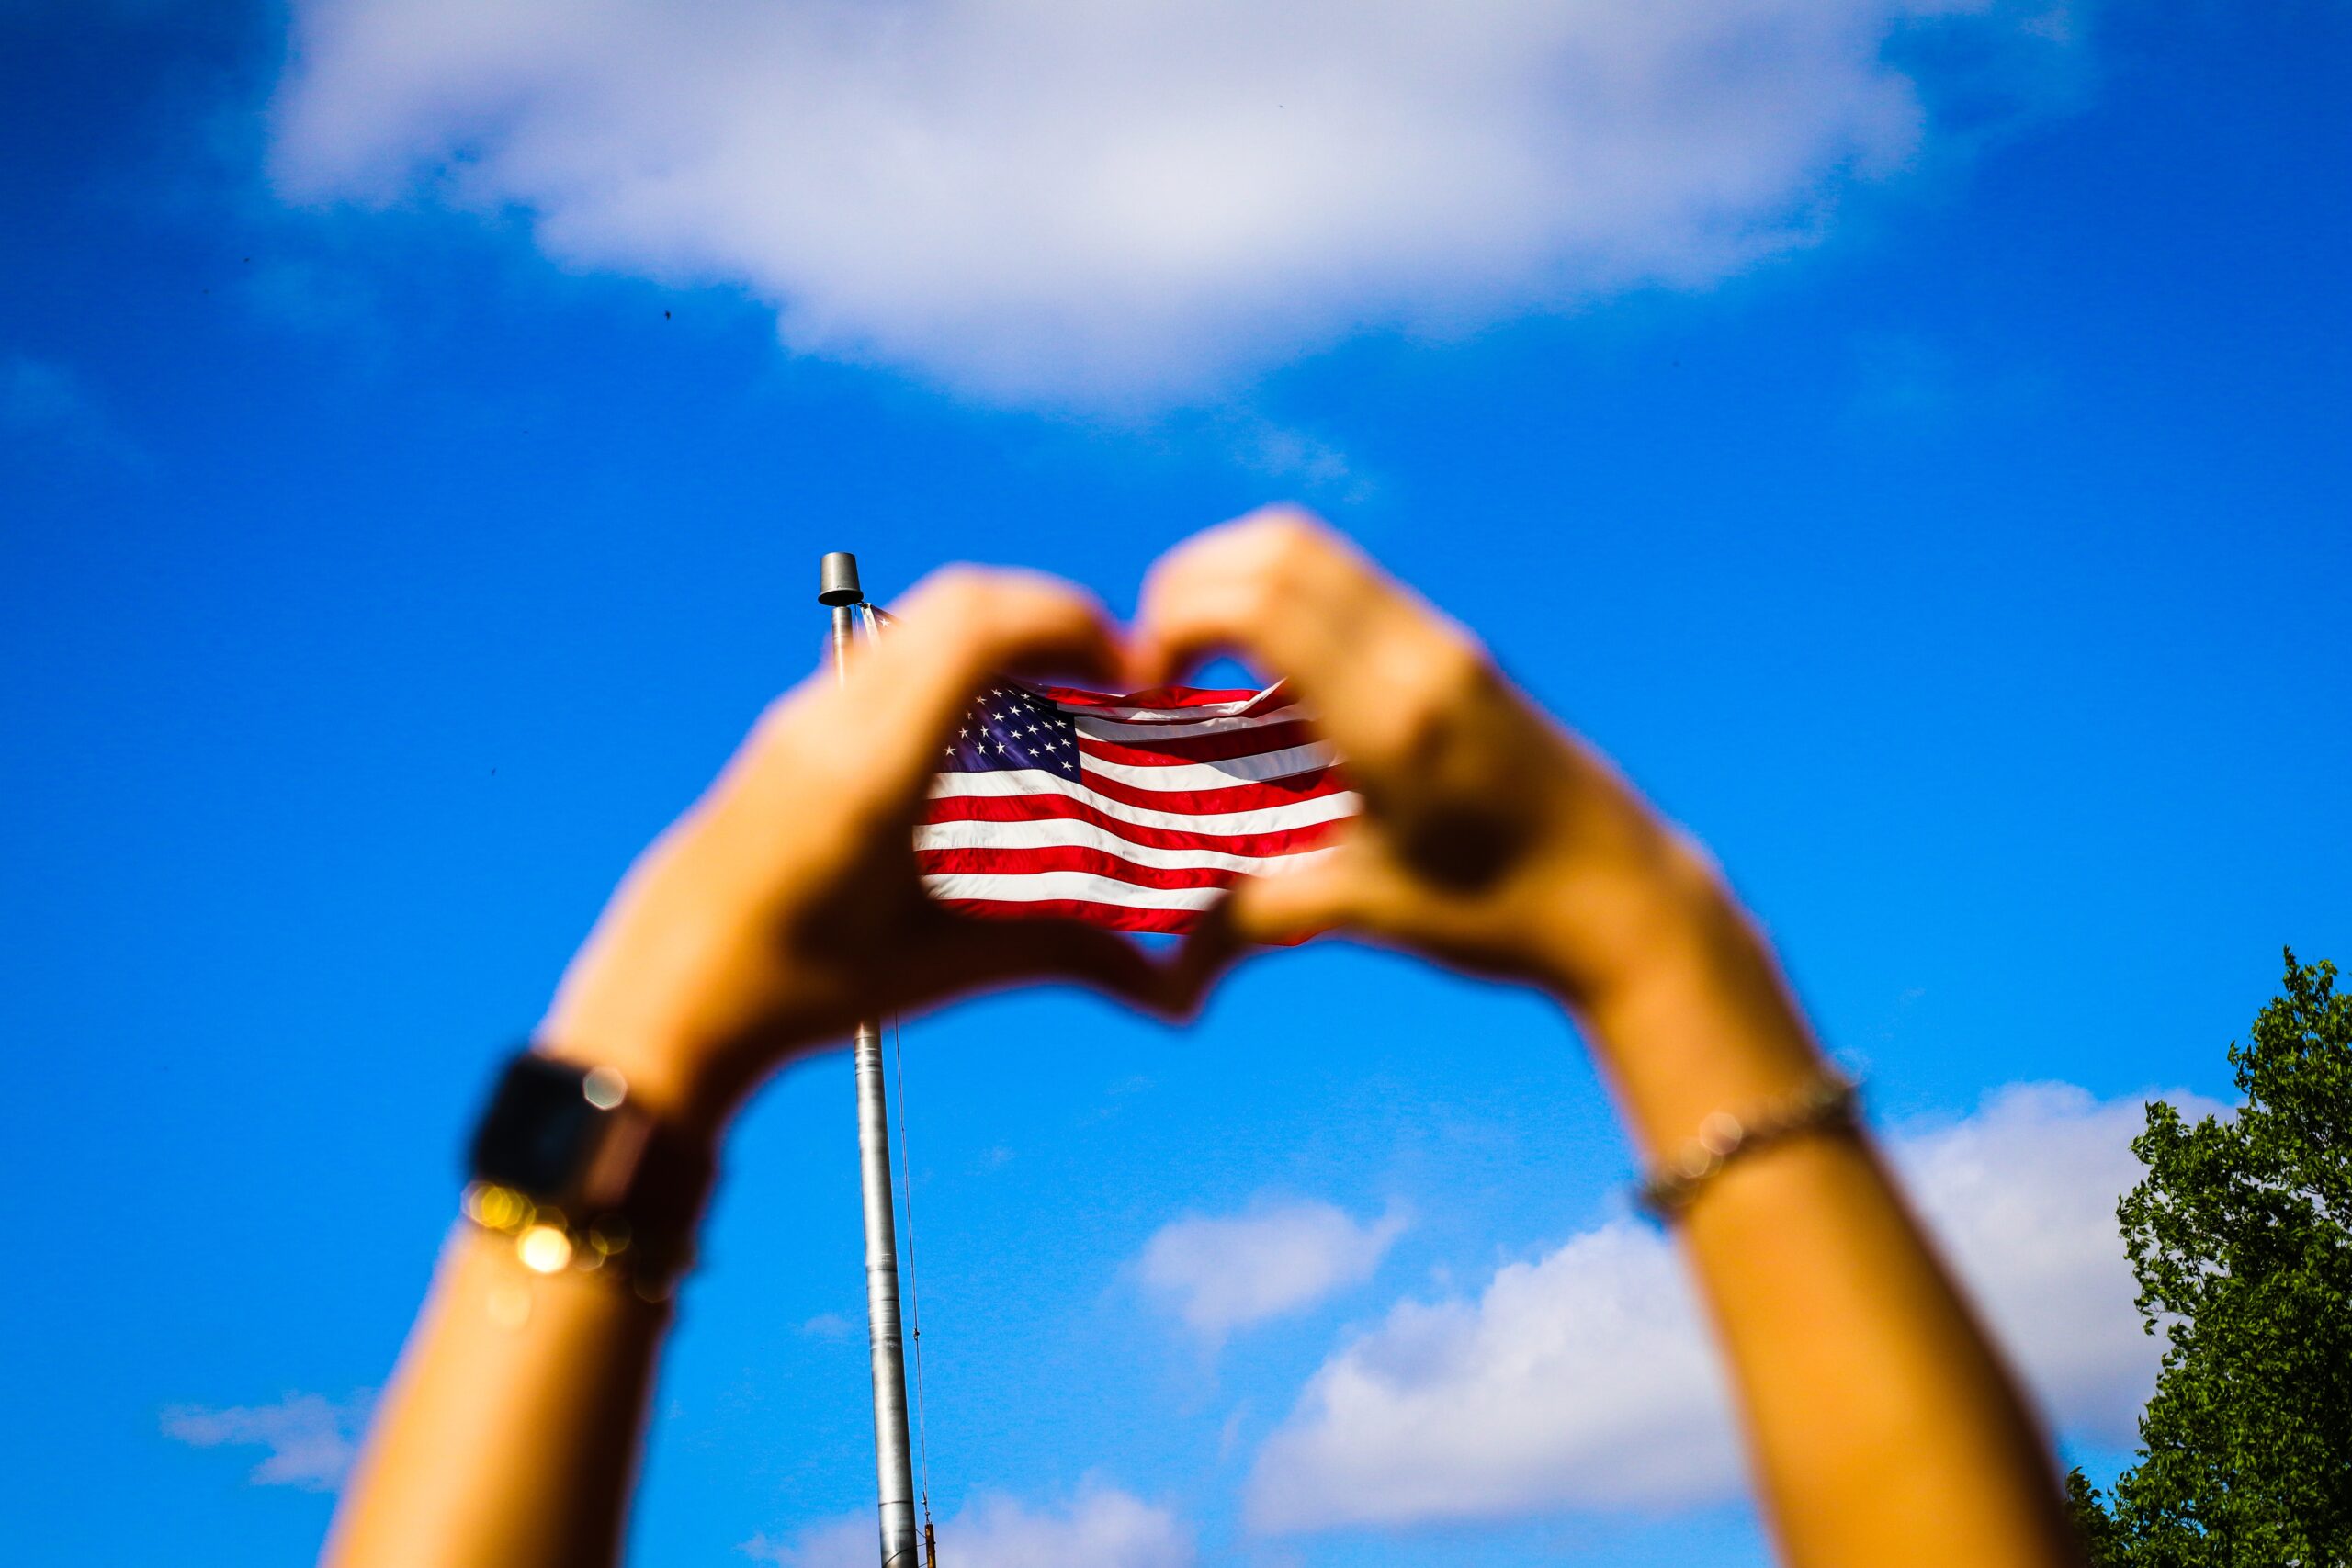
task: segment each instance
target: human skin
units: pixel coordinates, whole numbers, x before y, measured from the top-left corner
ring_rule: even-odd
[[[895,635],[777,700],[707,795],[634,865],[567,974],[537,1038],[548,1053],[615,1070],[684,1137],[716,1146],[740,1104],[779,1066],[839,1042],[859,1017],[917,1010],[975,990],[1045,979],[1077,980],[1168,1017],[1186,1014],[1224,967],[1264,944],[1341,932],[1548,991],[1577,1019],[1639,1145],[1655,1158],[1685,1146],[1709,1113],[1763,1107],[1816,1080],[1825,1064],[1764,943],[1706,856],[1653,812],[1602,759],[1528,702],[1470,637],[1304,513],[1276,509],[1199,535],[1156,566],[1125,637],[1079,592],[1043,577],[958,569],[931,578],[899,607]],[[1678,1227],[1728,1364],[1767,1517],[1785,1561],[1798,1564],[2052,1565],[2077,1562],[2045,1439],[1864,1134],[1836,1126],[1773,1144],[1733,1162],[1701,1191]],[[1159,685],[1214,652],[1234,652],[1296,686],[1365,803],[1327,855],[1291,874],[1244,880],[1175,958],[1156,965],[1120,938],[1068,923],[984,924],[950,916],[923,897],[910,840],[940,740],[992,671],[1054,671],[1116,686]],[[504,1238],[458,1226],[348,1485],[326,1556],[342,1568],[604,1562],[617,1558],[666,1311],[583,1274],[531,1274]]]

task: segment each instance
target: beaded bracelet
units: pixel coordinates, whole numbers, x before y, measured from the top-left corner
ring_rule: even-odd
[[[1736,1157],[1774,1143],[1814,1131],[1854,1125],[1860,1110],[1858,1084],[1831,1067],[1825,1067],[1805,1084],[1743,1116],[1717,1111],[1702,1121],[1697,1136],[1640,1183],[1634,1194],[1638,1205],[1662,1223],[1675,1219],[1687,1210],[1700,1190]]]

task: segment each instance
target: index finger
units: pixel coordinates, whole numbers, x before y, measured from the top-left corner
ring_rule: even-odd
[[[1105,614],[1091,596],[1067,582],[1040,573],[954,566],[930,575],[897,604],[890,630],[854,658],[841,694],[844,739],[855,735],[868,760],[909,781],[933,772],[939,738],[967,710],[974,694],[996,676],[1052,670],[1107,679],[1117,667],[1115,637]]]
[[[1381,570],[1345,539],[1301,511],[1277,507],[1213,528],[1179,546],[1151,570],[1135,623],[1130,672],[1138,684],[1164,684],[1194,662],[1216,653],[1236,652],[1296,686],[1343,752],[1377,739],[1377,715],[1421,688],[1453,682],[1481,655],[1469,634]]]

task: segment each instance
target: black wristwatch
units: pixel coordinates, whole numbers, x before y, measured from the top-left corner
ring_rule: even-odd
[[[631,1100],[625,1078],[608,1067],[585,1067],[526,1049],[505,1063],[472,1139],[463,1211],[479,1226],[513,1238],[521,1262],[538,1273],[587,1270],[624,1282],[647,1301],[666,1301],[691,1261],[691,1238],[714,1174],[709,1153]]]

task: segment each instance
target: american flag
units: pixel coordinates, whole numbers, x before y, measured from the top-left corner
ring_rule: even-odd
[[[1317,851],[1335,825],[1355,812],[1359,800],[1339,775],[1328,747],[1311,736],[1301,712],[1279,685],[1260,692],[1164,687],[1121,697],[1000,680],[964,716],[942,760],[915,841],[924,882],[932,895],[955,909],[989,919],[1059,917],[1126,931],[1185,932],[1238,877]]]

